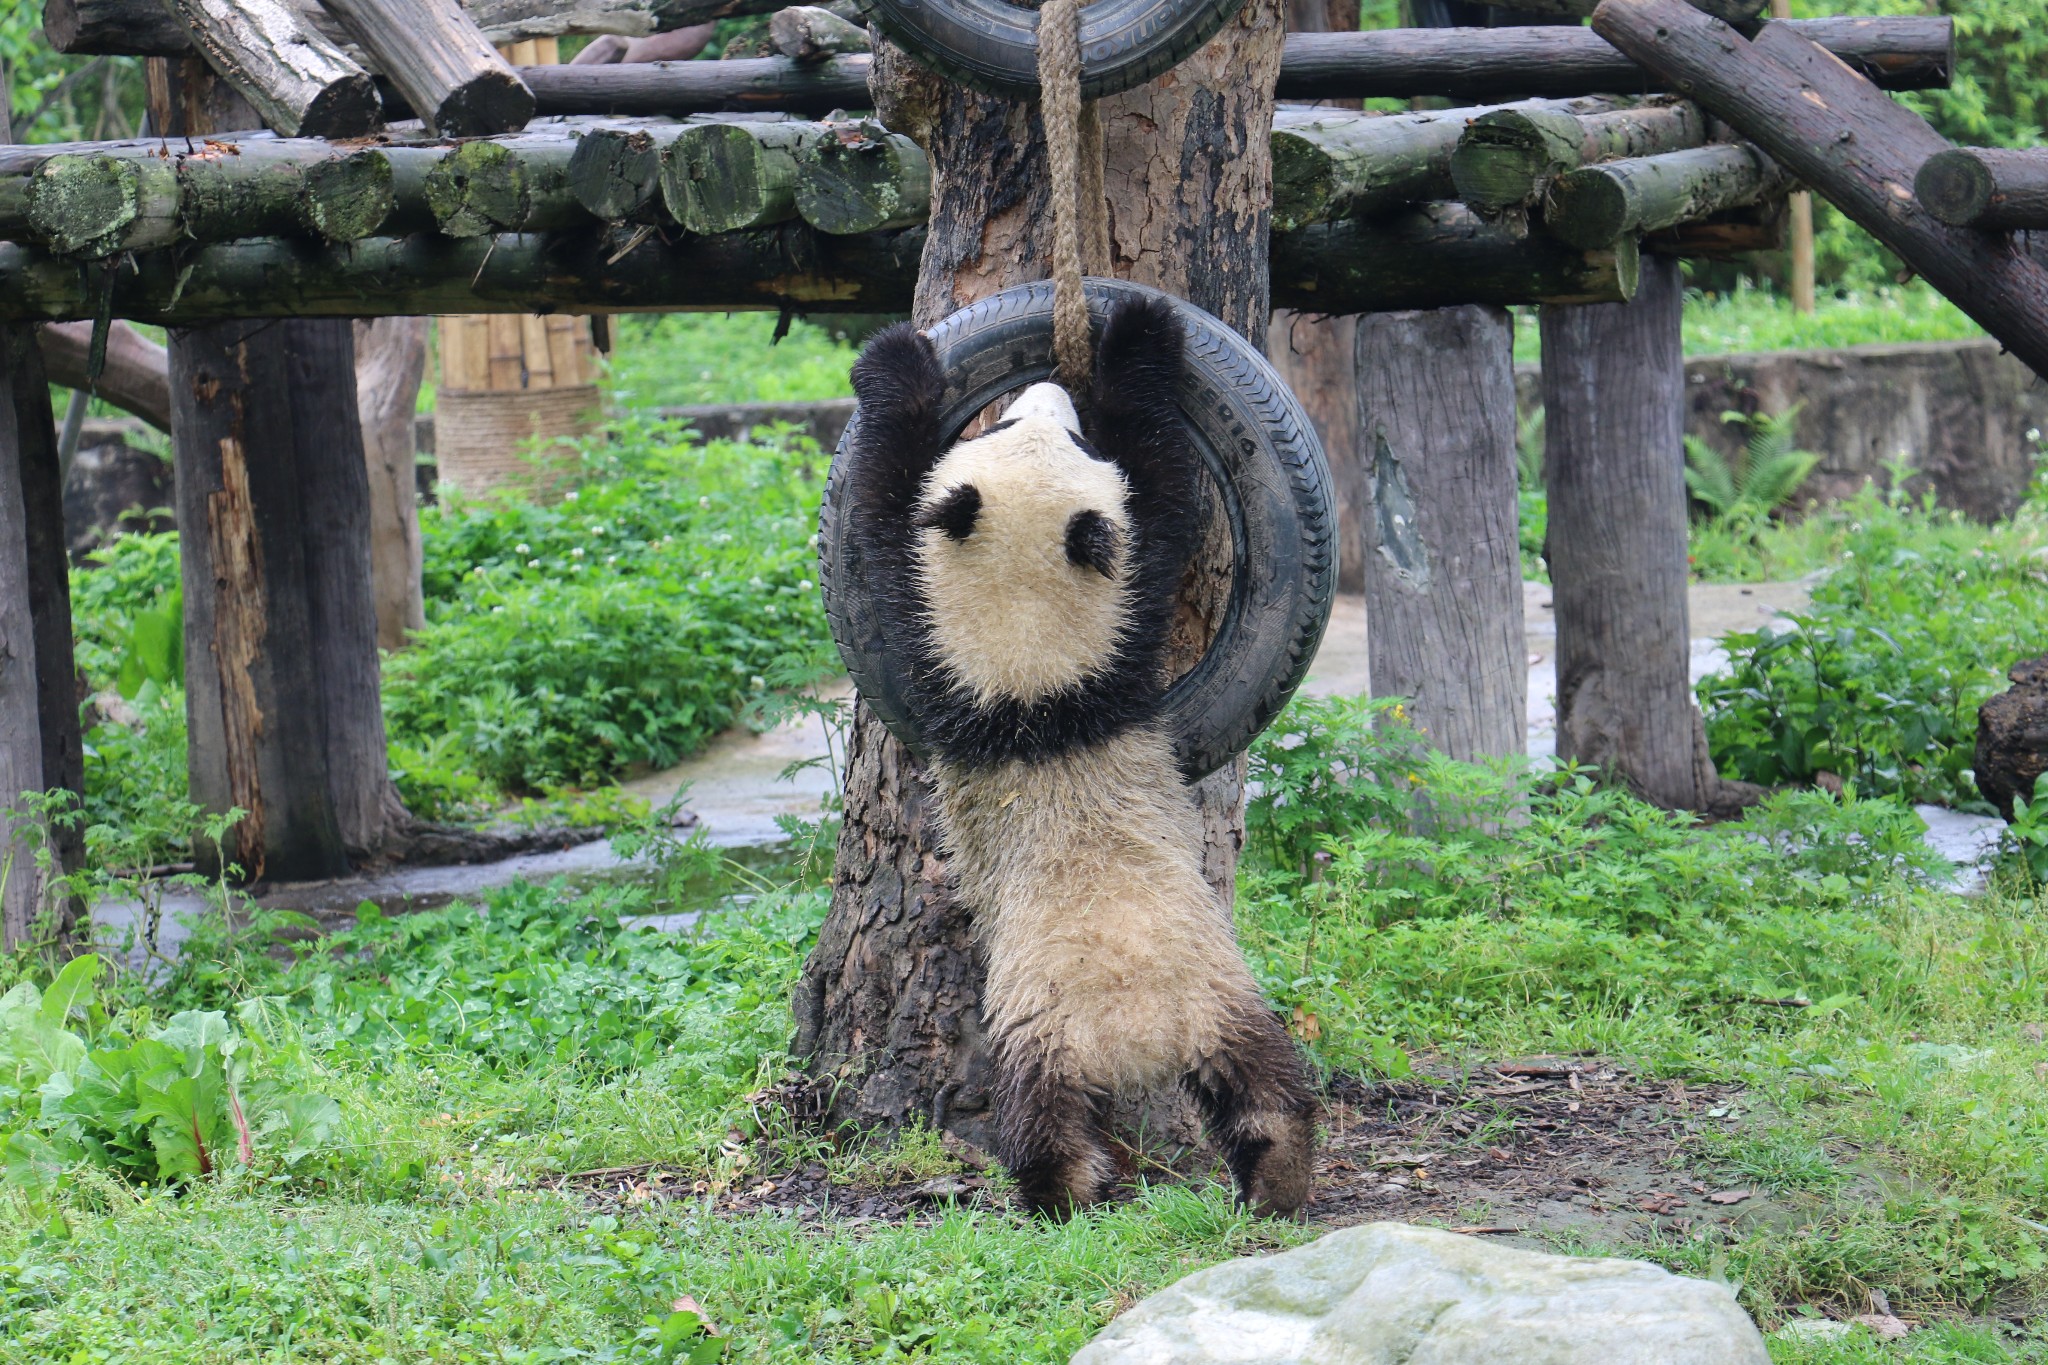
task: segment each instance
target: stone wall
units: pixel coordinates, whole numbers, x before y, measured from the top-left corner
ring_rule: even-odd
[[[1747,437],[1743,425],[1722,422],[1724,412],[1777,414],[1801,404],[1796,429],[1797,444],[1822,458],[1796,501],[1832,502],[1850,496],[1869,480],[1888,483],[1887,463],[1905,454],[1916,471],[1908,489],[1933,488],[1940,503],[1983,521],[2009,516],[2024,496],[2048,421],[2048,386],[1993,340],[1863,346],[1843,349],[1703,356],[1688,360],[1688,432],[1731,454]],[[1518,398],[1526,415],[1541,407],[1535,365],[1517,367]]]

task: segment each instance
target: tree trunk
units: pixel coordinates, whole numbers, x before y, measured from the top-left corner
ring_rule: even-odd
[[[1275,308],[1267,339],[1267,354],[1311,418],[1329,461],[1338,524],[1338,591],[1356,594],[1364,590],[1364,518],[1367,499],[1357,417],[1356,316],[1349,314],[1324,315]]]
[[[1366,588],[1373,695],[1410,697],[1413,718],[1437,749],[1460,761],[1525,753],[1527,672],[1519,555],[1515,401],[1510,318],[1498,307],[1469,306],[1422,312],[1383,313],[1359,319],[1357,335],[1361,435],[1367,451]]]
[[[979,1013],[980,968],[971,951],[966,916],[951,897],[935,842],[929,779],[864,706],[858,706],[852,740],[832,910],[795,996],[797,1054],[808,1057],[833,1121],[892,1131],[921,1118],[987,1146],[992,1131],[986,1054]],[[1218,37],[1159,81],[1102,101],[1111,274],[1152,284],[1194,302],[1254,338],[1267,324],[1266,255],[1272,92],[1282,37],[1278,0],[1251,0]],[[1043,139],[1034,109],[950,86],[884,44],[876,56],[875,102],[884,122],[925,145],[932,169],[933,214],[912,315],[925,324],[1010,285],[1043,277],[1051,243]],[[1206,837],[1205,871],[1213,885],[1229,888],[1242,840],[1241,759],[1198,786]],[[1213,537],[1191,572],[1173,664],[1185,669],[1212,632],[1228,591],[1227,558]],[[1185,1117],[1173,1107],[1165,1126],[1179,1128]]]
[[[405,648],[411,632],[423,628],[422,546],[417,507],[415,413],[426,361],[428,320],[424,318],[396,317],[355,321],[357,399],[369,481],[371,577],[375,604],[377,647],[390,652]]]
[[[1557,755],[1602,769],[1643,798],[1666,809],[1708,809],[1693,754],[1696,715],[1689,679],[1690,638],[1687,609],[1687,508],[1682,437],[1686,412],[1685,371],[1681,343],[1683,280],[1676,260],[1646,258],[1639,295],[1628,303],[1542,309],[1541,320],[1549,561],[1557,627]]]
[[[1870,232],[2040,375],[2048,375],[2048,269],[2010,238],[1941,224],[1913,196],[1912,187],[1922,163],[1949,146],[1926,122],[1808,40],[1790,23],[1769,23],[1753,43],[1678,0],[1605,0],[1595,15],[1595,29],[1668,78],[1689,81],[1691,95]]]

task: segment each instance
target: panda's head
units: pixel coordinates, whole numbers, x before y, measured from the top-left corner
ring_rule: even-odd
[[[1058,384],[1038,383],[1025,390],[988,432],[950,448],[925,478],[915,513],[915,562],[935,654],[977,703],[1033,703],[1076,687],[1108,667],[1127,628],[1129,561],[1133,543],[1125,475],[1084,440],[1072,400]]]

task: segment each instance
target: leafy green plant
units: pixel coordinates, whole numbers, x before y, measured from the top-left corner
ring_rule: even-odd
[[[1746,426],[1749,432],[1742,451],[1732,460],[1697,436],[1685,436],[1686,482],[1692,497],[1704,507],[1710,519],[1736,529],[1753,539],[1764,524],[1790,501],[1818,461],[1819,455],[1793,447],[1799,405],[1779,415],[1724,412],[1723,423]]]
[[[2032,798],[2016,796],[2013,803],[2013,817],[2001,835],[2000,856],[2016,868],[2037,887],[2048,886],[2048,773],[2044,773],[2036,782]]]
[[[2043,537],[2039,520],[2030,514],[2003,528],[1974,527],[1894,493],[1889,515],[1852,527],[1839,568],[1814,590],[1810,610],[1788,617],[1789,625],[1731,634],[1724,641],[1730,665],[1697,685],[1711,749],[1723,773],[1767,785],[1810,782],[1822,771],[1853,781],[1866,794],[1888,793],[1975,810],[1987,810],[1970,777],[1978,704],[2004,686],[2003,670],[2012,660],[2036,651],[2048,630],[2048,569],[2035,554]]]
[[[309,1068],[300,1049],[283,1041],[270,1001],[245,1001],[232,1020],[221,1011],[185,1011],[159,1025],[107,1017],[94,988],[104,962],[89,954],[72,960],[44,989],[22,982],[0,999],[0,1120],[9,1184],[35,1196],[51,1191],[70,1168],[84,1163],[146,1184],[201,1179],[233,1167],[292,1170],[326,1147],[341,1118],[334,1100],[308,1090]]]

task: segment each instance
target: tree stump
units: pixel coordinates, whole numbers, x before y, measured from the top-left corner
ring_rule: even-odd
[[[1367,496],[1365,578],[1371,684],[1374,695],[1411,698],[1412,717],[1438,751],[1465,761],[1525,753],[1527,673],[1520,567],[1512,324],[1504,309],[1476,306],[1362,316],[1357,329],[1360,440],[1364,443]]]
[[[2008,673],[2012,688],[1986,700],[1980,708],[1974,762],[1975,780],[1980,792],[2009,823],[2015,818],[2014,798],[2034,800],[2036,780],[2048,769],[2048,655],[2016,663]]]
[[[982,972],[971,947],[968,918],[952,897],[933,828],[931,786],[924,772],[864,706],[856,706],[832,909],[795,994],[796,1054],[807,1058],[816,1091],[831,1122],[890,1133],[919,1120],[987,1146],[993,1137],[986,1048],[978,1009]],[[1101,102],[1109,243],[1106,273],[1162,287],[1203,307],[1250,337],[1262,337],[1267,321],[1266,249],[1272,95],[1283,36],[1279,0],[1251,0],[1212,42],[1160,80]],[[880,119],[924,145],[932,172],[932,216],[912,313],[927,325],[974,300],[1046,273],[1051,231],[1043,134],[1034,107],[970,92],[915,67],[899,49],[880,44],[872,86]],[[1230,887],[1242,838],[1242,759],[1198,785],[1207,841],[1205,870],[1213,885]],[[1212,633],[1228,592],[1227,554],[1214,537],[1189,575],[1173,666],[1187,668]],[[1185,1121],[1179,1096],[1157,1097],[1171,1129]]]

